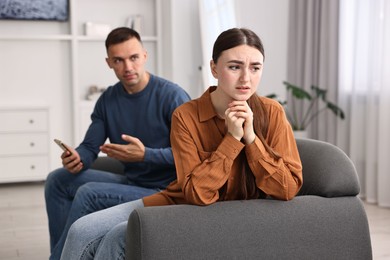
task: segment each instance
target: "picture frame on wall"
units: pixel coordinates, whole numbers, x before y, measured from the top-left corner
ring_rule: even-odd
[[[11,20],[34,20],[57,21],[67,21],[69,18],[69,0],[0,0],[0,19]]]

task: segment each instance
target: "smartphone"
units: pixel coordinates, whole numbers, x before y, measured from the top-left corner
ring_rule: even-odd
[[[58,139],[54,139],[54,141],[65,153],[65,151],[69,151],[71,154],[71,152],[67,147],[62,141]]]

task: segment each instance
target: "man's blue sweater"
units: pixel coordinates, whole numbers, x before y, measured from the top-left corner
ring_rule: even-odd
[[[77,149],[84,164],[85,169],[89,168],[92,162],[96,159],[97,155],[100,152],[99,147],[109,138],[110,143],[125,144],[121,137],[122,134],[130,135],[139,139],[145,145],[145,157],[143,162],[124,163],[126,175],[130,183],[146,187],[163,189],[172,181],[176,178],[176,174],[170,141],[171,117],[174,110],[180,105],[190,100],[189,95],[181,88],[178,85],[157,76],[151,75],[149,82],[143,91],[135,94],[128,94],[120,82],[107,88],[98,99],[93,112],[91,116],[92,122],[87,131],[84,139]]]

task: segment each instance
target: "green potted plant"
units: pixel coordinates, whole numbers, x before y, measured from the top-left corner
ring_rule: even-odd
[[[342,109],[335,104],[327,100],[327,90],[318,87],[313,85],[311,87],[311,93],[308,92],[301,87],[292,84],[288,82],[284,81],[283,83],[286,87],[287,92],[291,94],[292,97],[291,104],[286,101],[279,101],[285,108],[286,114],[289,121],[294,131],[305,131],[312,121],[322,112],[328,109],[337,117],[344,119],[345,115]],[[308,105],[304,107],[301,116],[298,115],[297,106],[306,100],[308,103]],[[270,98],[276,99],[278,98],[276,94],[271,94],[266,96]]]

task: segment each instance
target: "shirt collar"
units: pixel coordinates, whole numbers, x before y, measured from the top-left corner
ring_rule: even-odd
[[[207,91],[205,91],[201,97],[199,99],[199,107],[198,105],[199,118],[200,122],[203,122],[208,120],[216,116],[218,116],[215,110],[211,101],[211,95],[210,95],[216,88],[216,86],[210,86]]]

